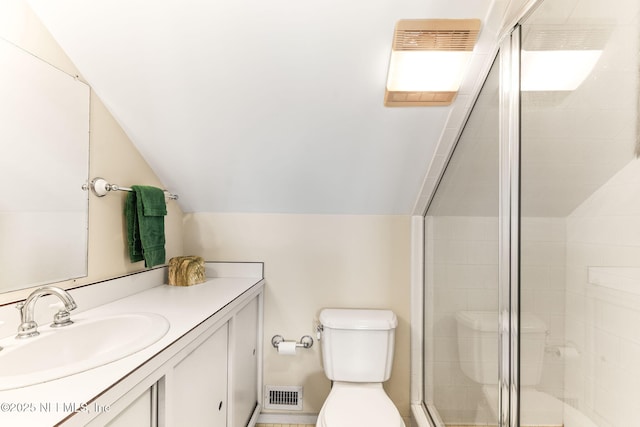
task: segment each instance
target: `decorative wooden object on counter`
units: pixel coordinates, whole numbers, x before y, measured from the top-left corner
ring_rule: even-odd
[[[182,256],[169,259],[168,272],[168,284],[175,286],[189,286],[197,284],[204,283],[206,279],[205,275],[204,258],[197,256]]]

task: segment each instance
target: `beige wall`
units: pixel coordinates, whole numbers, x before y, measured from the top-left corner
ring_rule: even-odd
[[[92,93],[91,108],[90,173],[91,177],[102,177],[113,183],[123,186],[138,184],[164,187],[101,101]],[[89,207],[89,280],[93,281],[144,269],[144,262],[132,264],[128,258],[126,236],[123,211],[126,192],[118,191],[101,198],[91,195]],[[166,250],[167,258],[183,254],[182,221],[183,214],[177,202],[168,200],[167,205],[168,214],[165,218]]]
[[[278,333],[289,339],[298,339],[306,333],[315,337],[314,328],[320,310],[325,307],[363,307],[392,309],[399,318],[396,340],[396,352],[392,377],[384,386],[403,416],[409,416],[410,346],[409,338],[410,316],[410,216],[302,215],[274,214],[229,214],[199,213],[185,215],[185,253],[203,255],[208,260],[231,261],[265,261],[266,292],[265,296],[264,363],[264,384],[269,385],[304,385],[304,412],[317,413],[329,391],[329,382],[322,373],[320,346],[317,342],[310,350],[300,350],[296,356],[278,356],[270,343],[271,337]]]
[[[162,187],[162,184],[96,94],[92,90],[91,94],[90,143],[90,177],[101,176],[113,183],[125,186],[137,184],[152,185]],[[144,262],[132,264],[128,261],[123,211],[126,192],[113,192],[102,198],[90,194],[89,201],[89,245],[88,277],[56,284],[62,287],[71,287],[81,284],[90,283],[144,269]],[[36,17],[22,0],[3,0],[0,4],[0,36],[6,39],[70,74],[79,74],[72,63]],[[167,259],[182,253],[182,212],[176,202],[168,202],[168,214],[165,219]],[[0,294],[0,303],[24,298],[29,291],[25,290]]]

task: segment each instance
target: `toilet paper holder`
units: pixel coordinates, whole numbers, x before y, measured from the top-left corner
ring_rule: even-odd
[[[308,348],[312,347],[314,341],[312,337],[308,335],[304,335],[299,342],[296,342],[296,347]],[[277,349],[279,344],[285,341],[284,337],[281,335],[274,335],[271,340],[272,346]]]

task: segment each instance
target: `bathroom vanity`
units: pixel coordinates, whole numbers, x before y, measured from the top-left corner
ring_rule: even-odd
[[[129,315],[150,313],[164,317],[168,322],[168,331],[154,343],[125,357],[85,371],[39,383],[0,391],[0,425],[127,426],[152,426],[207,425],[241,427],[254,425],[260,412],[261,390],[263,279],[261,263],[206,263],[208,281],[195,286],[179,287],[164,285],[165,268],[137,274],[69,291],[80,308],[70,316],[79,325],[92,319],[128,319]],[[47,324],[39,321],[39,331],[53,338],[64,329],[49,330]],[[6,324],[7,315],[18,316],[3,306],[0,311],[1,318]],[[128,328],[123,327],[123,339],[127,339]],[[0,353],[13,351],[11,347],[5,347]],[[107,303],[99,294],[109,295]],[[80,347],[87,344],[78,341]],[[55,351],[64,352],[64,347]]]

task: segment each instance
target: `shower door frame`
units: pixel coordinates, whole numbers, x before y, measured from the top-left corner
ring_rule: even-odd
[[[519,287],[520,191],[520,22],[540,0],[528,3],[527,12],[522,14],[509,28],[500,42],[497,57],[500,67],[499,88],[499,219],[498,296],[499,330],[498,391],[498,422],[500,427],[519,427],[519,355],[520,291]],[[421,325],[415,333],[421,336],[421,360],[413,363],[416,372],[412,377],[422,379],[417,387],[412,386],[413,401],[412,414],[418,425],[435,427],[442,425],[439,416],[424,400],[424,370],[427,354],[424,345],[424,320],[426,315],[424,307],[424,257],[426,240],[424,235],[426,208],[424,214],[413,222],[414,238],[422,240],[422,247],[414,243],[413,248],[414,265],[420,265],[422,271],[414,273],[414,298],[421,302],[418,316],[414,317],[414,324]],[[427,206],[437,191],[436,185]],[[440,180],[445,172],[445,166],[440,174]],[[454,147],[449,156],[453,155]]]
[[[520,27],[518,24],[502,41],[499,52],[500,70],[499,101],[499,216],[499,259],[498,263],[499,279],[498,287],[499,299],[498,305],[499,317],[498,400],[499,427],[519,427],[519,340],[520,302],[519,281],[520,191]]]

